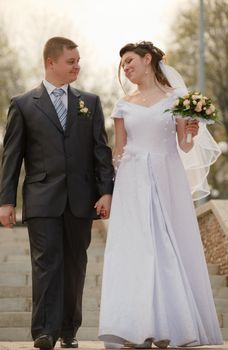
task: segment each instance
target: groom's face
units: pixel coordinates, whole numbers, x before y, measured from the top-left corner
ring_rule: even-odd
[[[67,49],[65,47],[62,53],[57,59],[53,60],[52,65],[52,71],[56,79],[59,83],[61,85],[67,84],[72,82],[76,80],[80,69],[79,60],[80,60],[80,56],[78,51],[77,48],[71,49]]]

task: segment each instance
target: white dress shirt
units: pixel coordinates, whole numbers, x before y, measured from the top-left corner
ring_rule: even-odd
[[[66,84],[60,87],[57,87],[52,84],[46,80],[44,78],[43,83],[46,89],[53,104],[54,104],[54,101],[56,98],[52,93],[56,88],[60,88],[66,92],[62,95],[61,99],[63,103],[67,110],[68,106],[68,84]]]

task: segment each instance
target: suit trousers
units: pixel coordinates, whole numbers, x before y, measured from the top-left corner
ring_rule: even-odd
[[[55,342],[59,337],[68,338],[75,337],[76,333],[82,322],[82,296],[85,278],[87,261],[87,252],[91,239],[91,235],[92,219],[80,218],[74,217],[68,205],[62,216],[50,218],[41,217],[28,219],[27,223],[29,235],[32,267],[33,304],[32,309],[32,319],[31,332],[34,340],[40,335],[45,334],[52,335]]]

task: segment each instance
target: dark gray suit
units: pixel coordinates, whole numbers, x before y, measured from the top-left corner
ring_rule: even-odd
[[[86,251],[90,242],[90,231],[93,218],[97,217],[93,207],[98,198],[104,194],[111,194],[113,189],[113,172],[111,150],[106,144],[106,135],[104,127],[104,120],[99,97],[93,94],[85,93],[69,87],[68,92],[68,109],[66,129],[64,133],[59,120],[57,114],[44,85],[42,83],[38,88],[12,99],[8,115],[8,119],[4,141],[0,195],[0,204],[12,204],[16,207],[16,194],[21,165],[24,160],[26,174],[23,186],[23,219],[28,225],[31,251],[33,274],[33,310],[32,331],[33,339],[42,334],[51,334],[56,341],[59,336],[74,336],[81,323],[81,300],[87,260]],[[78,114],[78,102],[80,98],[84,101],[90,112],[88,116]]]

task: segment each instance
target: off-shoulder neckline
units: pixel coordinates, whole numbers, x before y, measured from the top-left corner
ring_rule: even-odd
[[[158,100],[158,101],[149,106],[147,106],[136,103],[128,101],[123,98],[120,99],[120,101],[121,101],[128,104],[143,108],[148,109],[149,109],[159,104],[163,101],[169,98],[174,94],[175,90],[174,90],[171,92],[166,93],[166,95]]]

